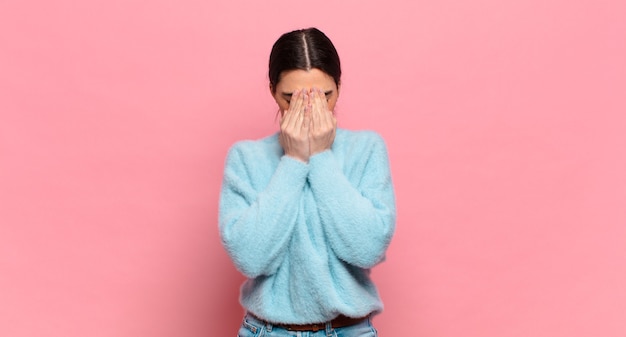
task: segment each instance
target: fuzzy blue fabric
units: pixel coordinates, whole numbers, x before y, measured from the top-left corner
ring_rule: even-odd
[[[219,226],[222,242],[237,268],[248,278],[241,288],[240,302],[248,311],[272,323],[299,324],[326,322],[341,314],[352,317],[362,317],[370,313],[379,313],[383,306],[375,286],[370,278],[370,269],[383,260],[395,228],[395,200],[386,147],[382,138],[374,132],[338,129],[331,149],[312,156],[307,164],[285,155],[276,134],[256,141],[240,141],[233,145],[227,156],[219,207]]]

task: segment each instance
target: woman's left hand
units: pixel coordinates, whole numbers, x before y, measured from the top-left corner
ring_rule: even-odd
[[[310,93],[311,111],[311,125],[309,129],[309,134],[310,154],[311,156],[331,148],[336,134],[336,119],[332,111],[328,110],[328,104],[324,92],[318,88],[313,88]]]

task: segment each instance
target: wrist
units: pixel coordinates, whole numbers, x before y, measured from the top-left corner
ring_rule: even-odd
[[[308,161],[309,157],[307,156],[292,154],[285,153],[285,157],[286,156],[293,159],[297,160],[304,163],[308,163]]]
[[[313,151],[312,150],[310,156],[312,156],[328,151],[330,151],[330,148],[322,148],[324,149],[320,149]]]

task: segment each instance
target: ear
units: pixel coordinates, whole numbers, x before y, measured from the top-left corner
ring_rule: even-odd
[[[275,94],[275,91],[276,89],[272,83],[269,83],[269,89],[272,96],[276,95]]]

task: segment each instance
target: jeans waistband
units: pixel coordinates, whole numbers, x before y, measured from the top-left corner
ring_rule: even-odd
[[[259,326],[265,326],[266,330],[271,332],[271,330],[277,328],[289,331],[311,331],[316,332],[324,329],[328,334],[334,329],[339,328],[343,328],[363,323],[370,324],[370,315],[360,318],[351,318],[341,315],[335,319],[327,322],[311,324],[284,324],[272,323],[255,316],[254,314],[248,312],[246,315],[246,320]]]

